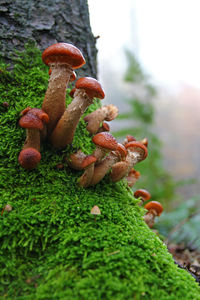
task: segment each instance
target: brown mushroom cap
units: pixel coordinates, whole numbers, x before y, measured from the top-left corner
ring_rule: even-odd
[[[83,161],[81,165],[81,166],[84,170],[86,168],[97,161],[97,158],[96,157],[92,155],[90,155],[86,156],[86,157]]]
[[[27,148],[23,150],[22,150],[19,155],[18,160],[21,166],[26,169],[30,170],[35,168],[41,159],[41,155],[40,152],[33,148]]]
[[[105,96],[104,90],[102,89],[101,85],[96,79],[89,77],[84,77],[77,80],[75,86],[78,89],[84,89],[88,96],[94,98],[92,97],[96,97],[100,99],[103,99]]]
[[[102,132],[97,134],[92,138],[92,142],[101,147],[110,150],[116,150],[118,146],[118,143],[116,139],[108,132]]]
[[[66,64],[70,66],[71,66],[71,68],[75,69],[79,68],[85,64],[85,60],[80,50],[76,47],[71,44],[65,43],[57,43],[50,46],[46,49],[44,51],[42,54],[42,58],[43,62],[47,65],[54,63]]]
[[[137,180],[139,178],[141,174],[140,173],[139,171],[136,171],[133,167],[129,172],[127,176],[134,176]]]
[[[139,189],[135,191],[134,196],[136,198],[141,198],[144,200],[142,201],[146,201],[150,200],[151,196],[151,195],[147,190],[143,189]]]
[[[124,160],[127,155],[127,152],[125,147],[123,147],[125,146],[120,143],[119,142],[116,150],[118,152],[119,152],[120,155],[122,160]]]
[[[143,160],[147,157],[148,153],[148,151],[146,147],[142,144],[140,142],[134,141],[132,141],[130,142],[125,145],[126,149],[130,149],[131,151],[131,147],[133,152],[138,152],[140,155],[140,159],[139,157],[138,162],[142,161]]]
[[[48,123],[49,122],[49,118],[47,114],[42,110],[41,109],[33,108],[32,109],[28,107],[20,113],[23,115],[19,121],[20,128],[21,127],[29,129],[37,129],[42,130],[44,126],[43,122],[44,123]]]
[[[69,96],[73,98],[74,96],[74,94],[76,90],[76,88],[74,88],[70,91],[69,95],[71,95]]]
[[[143,207],[149,211],[155,211],[158,217],[159,216],[160,216],[163,211],[163,207],[160,202],[156,201],[151,201],[149,202]]]
[[[103,131],[110,131],[110,127],[108,123],[104,122],[103,122],[101,127]]]

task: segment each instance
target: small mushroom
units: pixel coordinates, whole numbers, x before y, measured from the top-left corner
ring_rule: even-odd
[[[19,155],[18,160],[21,166],[28,170],[35,168],[39,162],[41,158],[40,149],[41,131],[44,129],[44,124],[48,123],[49,119],[48,115],[43,111],[41,109],[33,108],[28,107],[20,113],[23,115],[19,121],[19,124],[21,127],[26,128],[26,134],[27,136],[22,150]]]
[[[101,126],[99,128],[97,132],[97,133],[104,132],[109,132],[110,131],[110,127],[108,123],[104,122],[103,122]]]
[[[94,136],[93,135],[92,141],[96,146],[96,148],[92,154],[93,155],[97,158],[97,163],[99,163],[105,155],[109,152],[117,149],[118,145],[118,143],[116,139],[108,132],[102,132],[100,133],[99,133]]]
[[[4,208],[3,208],[1,212],[1,217],[3,215],[4,211],[8,212],[12,211],[12,206],[10,204],[6,204]]]
[[[128,174],[130,170],[134,167],[134,165],[140,162],[146,158],[148,154],[148,150],[147,149],[144,145],[139,142],[135,141],[131,141],[125,145],[125,149],[126,148],[128,153],[126,158],[127,164],[128,162],[127,174]]]
[[[37,149],[29,147],[30,148],[23,149],[20,153],[18,159],[19,164],[24,168],[28,170],[32,170],[33,169],[37,166],[41,159],[41,155],[40,153]]]
[[[112,181],[113,182],[117,182],[124,178],[127,175],[128,163],[125,159],[125,161],[121,161],[116,163],[112,166],[112,171],[111,169],[110,177]]]
[[[134,197],[138,199],[139,197],[141,201],[140,200],[139,206],[142,206],[144,202],[145,202],[151,199],[151,195],[147,190],[143,189],[139,189],[134,192]]]
[[[146,221],[146,223],[151,229],[153,226],[155,221],[155,217],[158,216],[160,216],[163,211],[163,207],[160,202],[155,201],[151,201],[147,203],[144,207],[144,208],[148,210],[148,211],[144,217],[143,216],[145,223]]]
[[[95,205],[91,210],[91,212],[90,213],[95,216],[94,217],[95,223],[96,221],[96,217],[99,215],[101,215],[101,212],[98,206]]]
[[[140,177],[140,172],[135,170],[133,167],[129,172],[127,176],[126,177],[127,182],[129,187],[135,186],[134,185],[136,182]]]
[[[125,145],[130,142],[135,141],[136,141],[136,138],[135,137],[131,135],[127,135],[125,139],[124,140],[123,145]]]
[[[118,114],[118,108],[115,106],[111,104],[111,105],[102,106],[102,107],[91,113],[85,117],[84,116],[84,120],[87,124],[86,128],[90,133],[91,135],[97,133],[101,123],[105,120],[106,121],[110,121],[116,118]]]
[[[76,88],[73,88],[69,93],[70,97],[73,98],[74,96],[74,94],[76,90]]]
[[[57,43],[50,46],[42,52],[42,59],[44,63],[50,67],[52,73],[49,79],[49,83],[42,106],[42,109],[49,115],[50,121],[47,128],[48,134],[49,136],[59,120],[63,114],[65,110],[66,106],[65,102],[66,100],[66,88],[70,79],[73,74],[73,70],[79,68],[85,64],[85,60],[80,50],[74,46],[70,44],[64,43]]]
[[[140,143],[136,141],[132,141],[125,144],[125,148],[127,149],[127,155],[125,161],[118,162],[112,166],[112,170],[110,176],[112,181],[115,182],[116,182],[127,176],[134,166],[137,163],[145,159],[147,155],[148,152],[146,147]]]
[[[82,170],[83,168],[83,162],[87,156],[87,155],[80,150],[79,150],[75,153],[71,154],[69,158],[67,156],[66,160],[68,165],[72,168],[76,170]]]
[[[71,143],[73,139],[75,131],[81,116],[85,111],[88,106],[93,103],[93,98],[96,97],[102,100],[105,96],[104,92],[100,84],[96,79],[89,77],[85,77],[77,80],[75,85],[76,89],[75,91],[73,100],[68,106],[60,120],[58,122],[50,138],[52,144],[55,148],[60,149],[64,148],[66,145]]]
[[[97,160],[98,159],[94,156],[92,155],[88,155],[84,160],[82,164],[82,168],[86,170],[84,171],[83,175],[79,178],[79,185],[83,187],[87,187],[90,183],[93,175],[94,169],[94,164]]]
[[[103,179],[103,178],[106,174],[112,167],[114,164],[121,160],[124,160],[127,154],[127,152],[125,148],[122,144],[118,144],[118,146],[116,150],[115,151],[111,151],[105,158],[96,165],[95,164],[94,172],[90,185],[96,185],[99,181]]]

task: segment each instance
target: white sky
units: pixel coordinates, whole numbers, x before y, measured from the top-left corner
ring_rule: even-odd
[[[196,86],[200,86],[200,0],[126,0],[122,1],[110,0],[88,0],[91,24],[94,35],[100,35],[97,45],[99,50],[98,59],[99,57],[100,73],[104,63],[108,63],[113,68],[119,71],[125,65],[125,61],[123,49],[127,47],[135,52],[147,72],[159,82],[168,85],[175,85],[182,82]]]

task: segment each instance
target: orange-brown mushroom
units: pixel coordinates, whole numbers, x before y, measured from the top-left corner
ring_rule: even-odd
[[[33,108],[28,107],[20,113],[23,115],[19,121],[19,125],[24,128],[26,128],[26,139],[24,144],[23,149],[20,153],[18,160],[19,162],[22,166],[23,167],[27,169],[32,169],[36,167],[41,158],[40,151],[40,147],[41,133],[44,128],[44,124],[46,124],[49,122],[49,118],[47,114],[43,111],[41,109]]]
[[[85,159],[87,155],[80,150],[79,149],[76,153],[72,153],[69,157],[69,159],[67,156],[66,160],[68,165],[72,168],[76,170],[82,170],[83,168],[83,162]]]
[[[151,194],[145,189],[139,189],[134,192],[134,197],[138,199],[139,197],[140,199],[141,200],[139,204],[140,206],[145,202],[151,199]]]
[[[95,111],[94,111],[85,117],[84,116],[84,120],[87,124],[86,128],[90,133],[91,135],[97,133],[101,123],[105,120],[106,121],[111,121],[117,117],[118,113],[118,108],[115,106],[111,104],[109,105],[107,105],[103,106]]]
[[[118,145],[118,143],[116,139],[108,132],[100,132],[102,133],[97,133],[94,137],[93,135],[92,142],[96,145],[96,149],[93,151],[93,155],[97,158],[97,163],[99,163],[108,152],[112,151],[117,149]]]
[[[119,162],[118,162],[112,166],[112,170],[110,175],[113,182],[116,182],[127,176],[128,174],[134,166],[137,163],[145,159],[148,153],[147,148],[143,145],[140,143],[136,141],[132,141],[125,144],[125,148],[127,149],[127,155],[125,161]]]
[[[99,128],[97,132],[97,133],[104,132],[109,132],[110,131],[110,127],[108,123],[104,122],[102,122],[102,124]]]
[[[119,161],[125,159],[127,152],[125,148],[122,144],[118,144],[118,146],[116,150],[112,151],[101,161],[96,165],[95,164],[94,172],[90,185],[94,185],[101,181],[106,174],[112,167],[115,164]]]
[[[163,207],[161,203],[157,201],[151,201],[147,203],[144,207],[144,208],[148,210],[148,211],[144,217],[144,220],[149,227],[152,228],[154,224],[155,218],[156,216],[160,216],[163,211]]]
[[[94,168],[96,162],[98,164],[107,153],[111,151],[115,150],[118,148],[118,144],[116,140],[111,134],[106,132],[102,132],[95,135],[92,140],[95,145],[96,145],[96,149],[93,152],[91,156],[95,158],[96,160],[91,164],[87,170],[87,174],[89,171],[89,175],[87,181],[85,179],[84,183],[81,183],[82,186],[87,187],[91,185],[90,183],[93,178]]]
[[[50,138],[52,144],[55,148],[62,149],[68,144],[72,143],[75,131],[81,116],[85,111],[88,106],[93,103],[93,98],[96,97],[102,100],[105,96],[104,92],[100,84],[96,79],[89,77],[85,77],[77,80],[75,86],[76,88],[72,102],[69,104],[63,115],[57,124]]]
[[[136,138],[135,137],[131,135],[127,135],[125,139],[124,140],[123,145],[125,145],[130,142],[135,141],[136,141]]]
[[[134,185],[136,182],[140,177],[140,172],[135,170],[133,167],[129,172],[127,176],[126,177],[127,182],[129,187],[135,186]]]
[[[50,135],[59,120],[63,114],[65,110],[66,106],[65,102],[66,94],[66,88],[70,79],[73,74],[73,70],[79,68],[85,64],[85,60],[80,50],[74,46],[70,44],[64,43],[58,43],[53,45],[52,45],[45,49],[42,55],[43,62],[51,68],[52,73],[49,79],[49,83],[42,106],[42,109],[49,115],[50,121],[47,127],[48,135]]]

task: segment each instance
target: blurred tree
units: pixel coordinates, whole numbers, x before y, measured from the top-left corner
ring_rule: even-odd
[[[74,44],[82,51],[87,62],[87,64],[80,69],[79,74],[89,75],[95,78],[97,73],[96,64],[96,57],[97,51],[95,45],[96,40],[92,34],[90,24],[87,0],[55,0],[37,1],[31,0],[27,1],[21,0],[12,1],[8,0],[3,0],[0,4],[0,34],[1,38],[0,45],[0,55],[3,57],[5,61],[12,63],[14,56],[16,50],[24,50],[24,44],[31,41],[35,43],[42,51],[50,45],[59,42],[66,42]]]
[[[137,182],[133,188],[135,189],[140,188],[147,188],[152,195],[152,199],[160,201],[165,204],[165,208],[169,207],[167,203],[175,197],[175,190],[176,184],[171,176],[163,167],[161,149],[162,145],[161,142],[157,136],[153,131],[154,120],[155,116],[155,109],[153,101],[156,94],[156,88],[151,84],[149,76],[145,73],[134,55],[131,51],[126,50],[126,54],[128,62],[128,67],[125,76],[125,81],[130,83],[134,88],[133,97],[127,100],[130,106],[130,110],[126,113],[120,114],[118,118],[119,120],[128,119],[132,125],[115,133],[115,136],[123,138],[128,134],[135,136],[139,140],[147,136],[149,143],[148,147],[149,153],[147,159],[136,166],[136,169],[141,172],[141,177]]]

